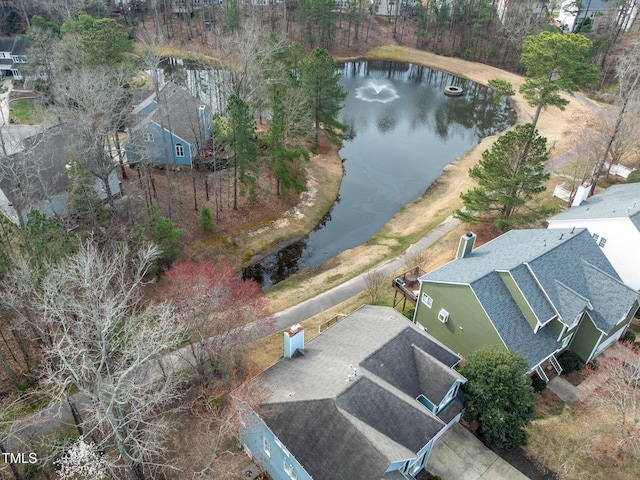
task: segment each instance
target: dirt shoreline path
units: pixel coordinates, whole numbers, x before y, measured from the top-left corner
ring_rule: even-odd
[[[299,272],[272,288],[267,294],[272,312],[280,311],[327,290],[400,253],[462,205],[459,195],[474,185],[468,175],[469,168],[478,162],[483,151],[490,147],[498,136],[492,136],[484,139],[474,148],[443,169],[443,173],[418,200],[405,206],[371,239],[362,245],[346,251],[326,262],[322,266]],[[524,81],[524,77],[483,64],[438,55],[406,47],[390,46],[375,48],[357,59],[386,59],[403,62],[409,62],[452,73],[484,85],[491,79],[498,78],[511,82],[516,92]],[[567,95],[570,101],[565,110],[552,109],[542,112],[537,126],[540,134],[547,137],[552,157],[562,154],[571,148],[564,138],[565,132],[575,120],[577,113],[590,111],[591,106]],[[450,260],[453,256],[460,232],[459,228],[444,238],[433,252],[429,251],[429,267],[434,268]],[[530,122],[535,110],[527,105],[523,97],[518,92],[513,99],[520,123]],[[318,165],[338,165],[342,162],[336,151],[322,157]],[[357,58],[337,58],[337,62],[353,60]]]

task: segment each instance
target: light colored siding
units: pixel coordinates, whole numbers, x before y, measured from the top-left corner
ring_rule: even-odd
[[[420,292],[426,292],[433,300],[433,305],[430,309],[420,302],[418,302],[415,320],[424,326],[428,332],[439,340],[452,350],[466,357],[484,345],[498,345],[505,348],[499,336],[468,285],[460,285],[440,284],[423,282]],[[443,308],[449,312],[449,320],[444,324],[438,320],[438,312]]]

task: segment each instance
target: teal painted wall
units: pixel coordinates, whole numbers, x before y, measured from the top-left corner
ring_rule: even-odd
[[[415,320],[426,328],[428,332],[452,350],[466,357],[484,345],[498,345],[506,349],[490,321],[479,304],[469,285],[459,285],[441,284],[422,282],[421,290],[416,310]],[[444,324],[438,320],[438,313],[443,308],[449,312],[449,321]],[[421,300],[423,291],[433,299],[432,307],[428,308]]]

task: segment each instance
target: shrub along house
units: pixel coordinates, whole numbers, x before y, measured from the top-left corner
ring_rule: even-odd
[[[212,117],[211,108],[202,104],[200,100],[172,82],[168,82],[159,90],[158,95],[154,92],[134,108],[130,117],[128,131],[129,137],[124,144],[127,160],[130,165],[143,162],[165,165],[192,165],[197,155],[210,138],[212,126]]]
[[[428,332],[454,351],[465,357],[484,345],[496,345],[520,353],[528,360],[530,369],[547,381],[546,368],[562,371],[555,356],[567,348],[588,363],[624,333],[639,305],[639,294],[624,284],[587,230],[574,228],[551,230],[512,230],[474,250],[475,235],[470,232],[462,236],[455,260],[421,277],[420,291],[414,321],[426,328]]]
[[[245,415],[241,437],[244,448],[274,480],[333,479],[365,480],[408,479],[425,468],[433,445],[461,418],[462,402],[458,387],[467,381],[453,369],[461,359],[390,307],[362,306],[304,346],[304,330],[298,325],[285,332],[285,358],[265,371],[269,397],[259,410]]]

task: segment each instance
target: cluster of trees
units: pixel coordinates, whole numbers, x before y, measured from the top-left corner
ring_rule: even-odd
[[[247,22],[313,48],[349,47],[368,43],[378,34],[383,22],[391,26],[393,38],[441,54],[458,56],[520,71],[518,60],[525,38],[545,30],[560,30],[550,25],[551,19],[561,8],[560,0],[555,0],[536,10],[530,2],[511,3],[506,9],[499,0],[456,0],[444,2],[433,0],[423,1],[411,6],[411,2],[389,2],[386,6],[359,0],[315,0],[259,2],[244,2],[229,0],[198,5],[194,2],[186,2],[177,16],[173,0],[133,0],[124,3],[119,11],[125,24],[134,28],[139,25],[152,28],[167,38],[178,37],[190,40],[196,37],[205,42],[209,32],[228,34],[247,28]],[[81,10],[98,17],[109,14],[107,2],[79,0],[70,1],[8,0],[0,5],[0,17],[5,19],[0,31],[22,33],[31,23],[32,15],[42,15],[59,24],[69,20]],[[611,0],[612,14],[598,19],[597,32],[590,23],[576,25],[576,31],[591,38],[598,61],[604,63],[606,57],[623,37],[622,33],[633,29],[636,18],[630,0]],[[575,0],[572,4],[563,6],[589,21],[590,2]]]
[[[536,108],[530,124],[519,125],[499,137],[489,150],[484,151],[480,162],[469,170],[469,174],[477,183],[477,187],[460,195],[465,207],[456,211],[457,218],[470,223],[492,223],[502,230],[533,223],[549,214],[549,208],[531,203],[545,188],[549,175],[544,168],[549,155],[546,139],[538,134],[536,126],[542,111],[550,107],[562,109],[569,103],[567,96],[582,87],[596,84],[601,79],[601,70],[587,62],[593,43],[583,35],[542,32],[525,40],[520,62],[526,67],[526,78],[519,91],[531,106]],[[634,113],[638,111],[640,70],[638,58],[638,41],[633,41],[616,59],[615,69],[618,85],[610,107],[593,114],[586,123],[586,129],[572,128],[568,135],[573,141],[577,155],[574,165],[573,191],[584,182],[591,183],[593,192],[601,175],[634,151],[638,144]],[[502,94],[513,95],[512,85],[496,78],[489,83]]]
[[[177,466],[169,466],[170,437],[176,428],[176,415],[184,410],[184,397],[194,383],[207,393],[209,386],[230,382],[237,388],[244,384],[243,362],[237,347],[271,329],[260,287],[253,281],[239,279],[230,266],[215,264],[177,264],[167,272],[152,301],[147,294],[156,262],[163,254],[159,247],[146,242],[130,243],[118,240],[100,243],[66,232],[58,220],[33,212],[22,236],[3,237],[2,248],[4,263],[0,283],[0,317],[3,321],[0,361],[3,376],[19,391],[35,389],[55,403],[70,405],[80,441],[61,445],[32,443],[39,456],[38,466],[48,478],[54,468],[62,478],[76,478],[84,472],[92,472],[92,478],[159,478]],[[28,442],[34,440],[12,435],[19,422],[15,422],[12,404],[0,412],[2,452],[16,447],[16,437]],[[224,408],[207,409],[201,420],[210,426],[221,424],[231,436],[235,433],[237,415],[230,404],[231,414]],[[19,467],[4,465],[16,480],[22,479]],[[250,402],[254,396],[245,384],[242,402]],[[201,399],[205,406],[215,399],[213,390]],[[225,433],[220,442],[230,441]],[[246,328],[260,318],[264,320]]]

